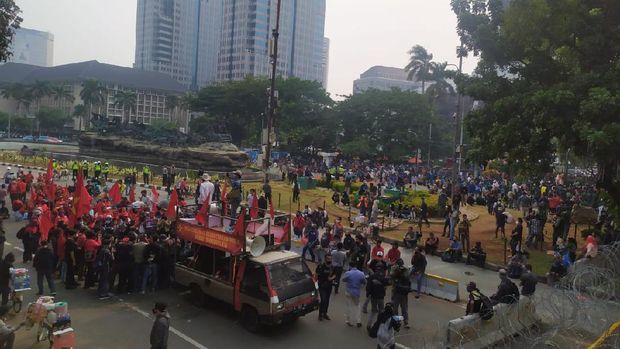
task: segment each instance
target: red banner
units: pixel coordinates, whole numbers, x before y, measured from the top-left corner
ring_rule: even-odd
[[[242,241],[237,239],[231,234],[229,234],[194,224],[181,220],[177,220],[176,224],[176,235],[181,239],[219,250],[228,252],[232,254],[237,254],[241,253],[243,246]]]

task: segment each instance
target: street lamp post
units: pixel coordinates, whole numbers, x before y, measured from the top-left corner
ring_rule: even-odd
[[[277,102],[276,97],[276,79],[277,71],[278,49],[278,45],[280,18],[281,0],[277,0],[276,19],[276,23],[275,27],[272,31],[273,43],[273,51],[271,57],[272,70],[268,106],[267,131],[267,136],[265,153],[265,157],[263,160],[263,169],[265,172],[265,182],[267,182],[269,175],[269,169],[271,157],[271,152],[272,144],[271,135],[276,106]]]
[[[455,115],[455,123],[453,143],[453,149],[452,182],[452,198],[457,194],[457,185],[460,169],[463,135],[462,123],[461,122],[462,114],[463,96],[459,91],[457,98],[457,105]],[[458,69],[458,75],[462,74],[463,57],[462,53],[463,47],[462,41],[461,44],[457,49],[457,53],[459,57],[459,62],[458,66],[454,64],[448,64],[448,66],[453,66]]]

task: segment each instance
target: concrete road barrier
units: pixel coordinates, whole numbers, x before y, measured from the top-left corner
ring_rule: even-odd
[[[424,277],[422,281],[421,293],[422,293],[434,296],[438,298],[445,299],[454,302],[459,301],[459,285],[458,281],[427,273]],[[417,290],[417,282],[415,278],[411,278],[412,290]]]
[[[489,320],[482,320],[478,314],[468,315],[449,321],[447,331],[447,348],[457,348],[472,349],[485,348],[504,341],[508,338],[527,331],[539,323],[540,320],[536,313],[535,305],[532,298],[522,295],[518,303],[510,304],[499,304],[494,306],[494,316]]]

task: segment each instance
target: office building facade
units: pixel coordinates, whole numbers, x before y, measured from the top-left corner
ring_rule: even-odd
[[[226,2],[224,6],[217,71],[217,81],[242,80],[247,76],[271,76],[270,54],[272,30],[276,24],[276,16],[277,0],[232,0]],[[304,80],[314,80],[325,84],[324,49],[325,0],[282,0],[281,5],[277,75],[285,77],[297,77]]]
[[[420,93],[422,92],[422,85],[420,81],[413,81],[407,80],[407,74],[403,68],[388,67],[382,66],[373,66],[359,76],[361,77],[353,82],[353,93],[360,93],[370,89],[384,90],[388,91],[395,88],[405,91],[414,91]],[[427,82],[426,87],[430,84]]]
[[[19,28],[15,30],[15,34],[10,48],[12,55],[8,61],[10,62],[34,65],[44,67],[49,67],[53,65],[53,55],[54,37],[51,33],[25,28]]]
[[[138,0],[136,28],[136,35],[135,68],[167,74],[188,88],[195,89],[215,79],[216,74],[215,65],[219,48],[219,29],[221,25],[221,13],[223,0]]]

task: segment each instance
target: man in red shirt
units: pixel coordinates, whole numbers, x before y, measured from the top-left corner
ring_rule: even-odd
[[[394,265],[395,265],[398,259],[400,259],[401,254],[399,249],[398,246],[397,242],[392,242],[392,246],[388,252],[386,258],[388,263],[388,267],[390,268]]]
[[[301,239],[302,234],[305,226],[305,220],[302,215],[300,211],[298,211],[294,219],[293,220],[293,227],[295,236],[297,240]]]
[[[376,243],[376,245],[372,248],[371,253],[371,258],[374,259],[383,259],[384,252],[384,248],[381,246],[382,242],[381,240],[377,240]],[[381,256],[378,256],[378,252],[380,251],[381,252]]]
[[[84,260],[86,267],[86,277],[84,285],[84,288],[94,287],[95,281],[95,266],[94,264],[97,253],[101,245],[101,233],[95,238],[94,234],[89,232],[84,243]]]
[[[26,190],[26,183],[22,180],[21,179],[17,181],[17,193],[19,198],[23,201],[25,200]]]

